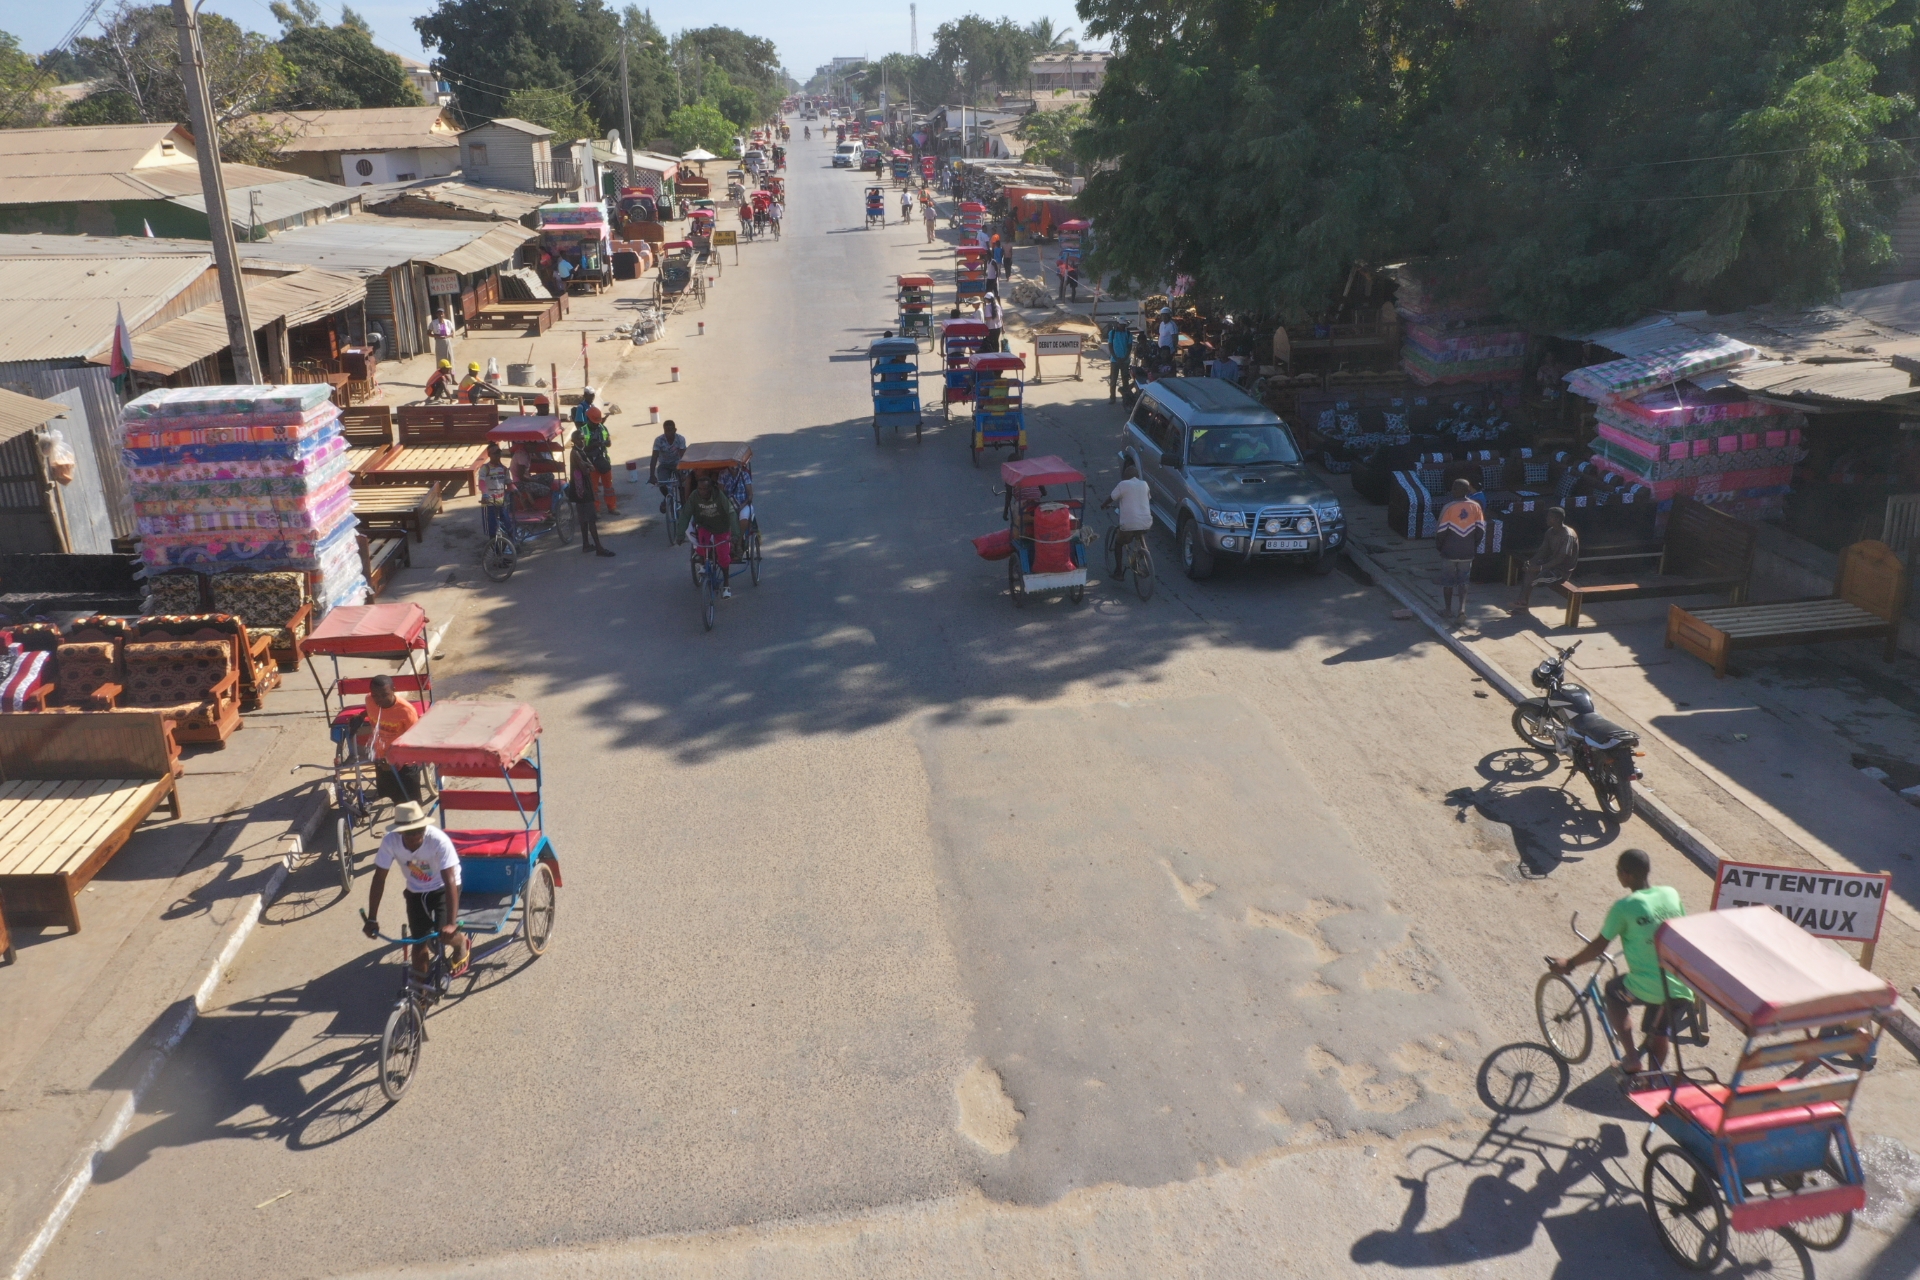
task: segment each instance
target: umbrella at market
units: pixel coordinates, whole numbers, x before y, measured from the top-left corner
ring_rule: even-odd
[[[680,156],[682,161],[703,162],[718,159],[718,156],[703,148],[696,148]]]

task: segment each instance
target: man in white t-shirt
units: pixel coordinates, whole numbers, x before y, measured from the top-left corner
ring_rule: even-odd
[[[378,934],[378,912],[390,866],[400,861],[406,885],[403,894],[408,920],[407,937],[423,938],[436,931],[456,947],[451,975],[457,976],[467,968],[471,941],[457,927],[462,866],[455,846],[445,832],[431,824],[422,804],[405,803],[395,806],[392,824],[376,852],[365,930],[369,938]],[[430,952],[425,943],[412,946],[412,963],[416,976],[426,977]]]
[[[1134,462],[1129,459],[1123,466],[1122,478],[1103,505],[1103,509],[1118,506],[1118,525],[1110,545],[1111,561],[1108,567],[1116,581],[1122,577],[1125,563],[1125,549],[1132,541],[1145,539],[1153,524],[1149,485],[1139,477]]]

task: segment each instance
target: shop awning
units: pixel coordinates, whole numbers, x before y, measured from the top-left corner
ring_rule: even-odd
[[[34,430],[49,421],[70,411],[67,406],[58,402],[42,400],[0,388],[0,444]]]
[[[1886,360],[1862,360],[1828,363],[1790,362],[1752,371],[1738,370],[1727,376],[1728,384],[1758,399],[1788,403],[1807,411],[1846,411],[1890,403],[1920,403],[1920,387],[1913,386],[1914,376]]]
[[[495,227],[465,246],[426,260],[428,264],[446,271],[469,274],[500,266],[510,261],[521,245],[538,237],[538,232],[516,224],[503,224]]]
[[[359,277],[310,268],[275,278],[247,277],[246,284],[249,317],[257,329],[283,318],[290,327],[314,322],[363,302],[366,296],[365,281]],[[228,347],[229,343],[224,307],[218,301],[134,336],[134,367],[143,372],[170,375]],[[109,352],[90,357],[92,364],[109,364]]]

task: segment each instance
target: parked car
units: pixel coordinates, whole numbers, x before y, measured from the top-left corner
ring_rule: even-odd
[[[848,142],[841,142],[836,148],[832,158],[832,166],[838,168],[855,168],[857,148],[855,144]]]
[[[1176,536],[1182,568],[1191,579],[1205,579],[1221,562],[1289,561],[1321,574],[1331,571],[1347,534],[1338,498],[1306,469],[1298,444],[1287,425],[1268,409],[1225,381],[1209,378],[1164,378],[1143,386],[1123,430],[1122,455],[1133,460],[1150,489],[1154,516]]]

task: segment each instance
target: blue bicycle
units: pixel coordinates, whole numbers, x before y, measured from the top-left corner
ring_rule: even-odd
[[[394,938],[380,933],[380,940],[397,947],[430,946],[433,952],[426,975],[417,974],[410,961],[403,966],[404,980],[395,1005],[383,1029],[379,1050],[379,1082],[383,1093],[392,1103],[401,1100],[419,1063],[422,1047],[427,1038],[425,1019],[428,1012],[445,996],[452,979],[452,967],[447,957],[447,939],[437,932],[422,938]]]
[[[1616,1031],[1607,1015],[1601,964],[1596,964],[1583,986],[1577,986],[1571,977],[1549,970],[1537,981],[1534,1001],[1539,1029],[1556,1056],[1571,1066],[1586,1061],[1593,1047],[1593,1025],[1596,1019],[1604,1033],[1614,1062],[1618,1065],[1625,1057]],[[1704,1006],[1685,1002],[1675,1007],[1670,1028],[1671,1037],[1676,1043],[1697,1046],[1709,1043]],[[1603,953],[1600,958],[1610,979],[1618,971],[1613,954]],[[1574,912],[1569,927],[1584,945],[1592,940],[1578,929],[1579,912]]]

